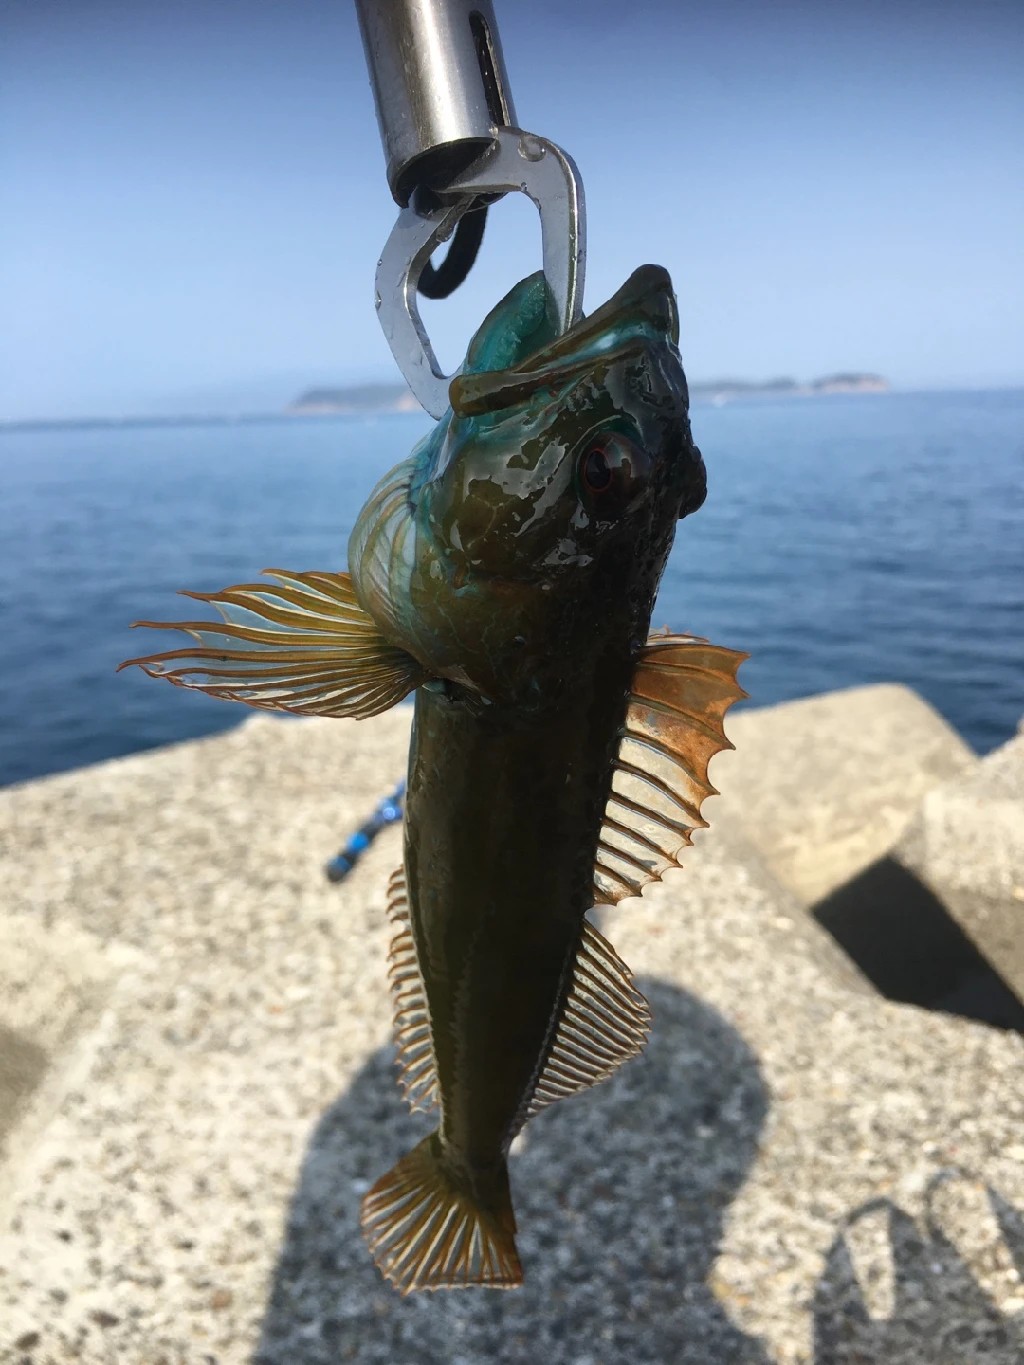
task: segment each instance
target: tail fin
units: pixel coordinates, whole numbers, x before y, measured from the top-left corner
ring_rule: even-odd
[[[503,1164],[491,1188],[483,1192],[473,1191],[457,1180],[443,1159],[439,1135],[435,1132],[418,1144],[373,1186],[362,1202],[361,1225],[381,1274],[400,1292],[479,1286],[510,1289],[522,1283],[522,1273],[514,1238],[516,1227],[509,1189],[507,1168]]]

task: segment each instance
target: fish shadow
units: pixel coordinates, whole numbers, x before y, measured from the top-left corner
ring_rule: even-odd
[[[427,1119],[408,1114],[396,1088],[391,1048],[376,1052],[318,1124],[305,1154],[252,1365],[330,1365],[347,1360],[405,1365],[470,1365],[474,1362],[590,1361],[594,1365],[728,1362],[732,1365],[769,1365],[762,1343],[739,1330],[707,1282],[719,1248],[724,1216],[753,1161],[767,1110],[767,1093],[755,1055],[735,1030],[709,1005],[662,982],[649,979],[638,983],[651,1002],[655,1025],[644,1057],[624,1067],[613,1080],[537,1116],[512,1155],[511,1174],[526,1283],[515,1292],[462,1291],[400,1297],[383,1283],[366,1250],[358,1226],[360,1198],[370,1184],[430,1128]]]

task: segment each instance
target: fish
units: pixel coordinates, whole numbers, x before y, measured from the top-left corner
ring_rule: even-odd
[[[561,334],[543,273],[521,280],[483,321],[450,388],[450,410],[408,456],[379,481],[359,515],[348,546],[348,573],[264,570],[266,580],[188,596],[214,607],[220,619],[137,625],[184,631],[194,644],[127,661],[180,687],[300,715],[368,718],[414,694],[402,862],[389,883],[390,973],[399,1082],[411,1108],[435,1113],[437,1126],[373,1185],[362,1201],[361,1226],[379,1271],[401,1293],[472,1286],[512,1289],[523,1281],[508,1168],[511,1141],[541,1110],[607,1079],[643,1050],[651,1014],[626,965],[592,921],[591,911],[639,894],[678,863],[703,819],[710,758],[729,747],[722,718],[743,693],[736,676],[745,654],[684,634],[649,635],[652,607],[679,520],[699,509],[707,494],[704,462],[691,433],[675,296],[666,270],[644,265],[603,305]]]

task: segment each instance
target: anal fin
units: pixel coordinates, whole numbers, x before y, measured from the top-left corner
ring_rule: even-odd
[[[708,780],[709,760],[722,750],[733,748],[723,729],[724,714],[734,702],[747,695],[736,681],[737,670],[747,655],[688,636],[657,635],[643,648],[634,673],[625,723],[619,732],[620,744],[596,858],[594,894],[597,904],[612,904],[640,892],[678,864],[678,854],[691,843],[693,829],[707,827],[700,810],[704,799],[717,792]]]
[[[387,642],[372,618],[357,601],[348,573],[264,571],[276,584],[240,584],[215,593],[186,592],[182,595],[213,605],[223,621],[135,622],[136,626],[185,632],[198,644],[128,660],[119,666],[139,665],[148,675],[218,698],[293,714],[365,718],[387,710],[430,676],[409,653]]]
[[[624,1063],[643,1051],[650,1029],[650,1011],[646,1000],[636,988],[628,967],[594,926],[584,920],[583,936],[576,957],[573,979],[554,1041],[525,1113],[527,1121],[548,1105],[580,1092],[610,1077]]]
[[[392,874],[388,889],[388,916],[397,931],[391,945],[389,974],[391,986],[399,1084],[411,1109],[428,1111],[439,1105],[439,1089],[426,993],[418,963],[409,914],[404,868],[400,867]]]

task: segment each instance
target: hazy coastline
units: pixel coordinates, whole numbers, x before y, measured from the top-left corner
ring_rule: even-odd
[[[878,374],[862,372],[840,372],[802,382],[787,376],[767,380],[721,379],[690,383],[690,397],[696,401],[704,400],[719,403],[745,397],[790,396],[843,393],[882,393],[891,391],[889,382]],[[329,387],[320,386],[306,390],[287,407],[286,412],[291,416],[334,415],[374,412],[407,412],[420,410],[417,401],[404,384],[374,384],[368,385]]]
[[[314,387],[306,390],[282,408],[269,406],[235,410],[151,413],[106,413],[62,417],[0,418],[0,433],[39,429],[96,429],[130,427],[178,427],[286,422],[299,418],[327,418],[397,414],[421,415],[421,406],[403,383],[379,383]],[[870,373],[851,372],[829,375],[805,382],[789,378],[766,380],[725,379],[690,383],[690,397],[693,404],[730,402],[751,399],[911,393],[919,390],[894,388],[885,377]],[[956,387],[938,391],[957,392]]]

